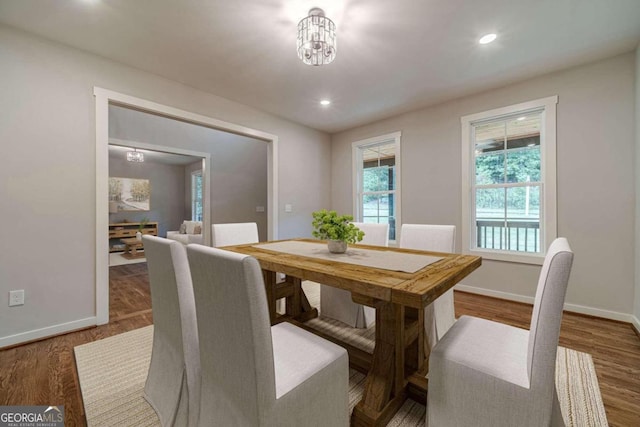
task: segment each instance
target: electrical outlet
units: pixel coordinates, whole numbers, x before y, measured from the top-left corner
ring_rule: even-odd
[[[24,290],[14,290],[9,292],[9,306],[15,306],[24,305]]]
[[[293,208],[291,204],[285,204],[285,212],[292,212]]]
[[[256,206],[256,212],[261,213],[265,212],[265,207],[263,206]]]

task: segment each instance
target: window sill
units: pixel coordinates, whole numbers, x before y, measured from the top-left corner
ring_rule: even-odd
[[[493,260],[514,263],[538,265],[542,265],[544,261],[545,255],[540,253],[532,254],[517,253],[501,251],[481,250],[466,250],[465,254],[480,256],[485,260]]]

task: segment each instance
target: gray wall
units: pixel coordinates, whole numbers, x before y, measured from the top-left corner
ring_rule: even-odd
[[[202,152],[211,153],[211,181],[209,186],[211,203],[211,223],[242,222],[257,222],[261,239],[267,240],[267,146],[266,142],[142,112],[115,106],[109,106],[109,131],[110,137],[124,140],[141,142]],[[256,206],[265,206],[265,212],[256,213]]]
[[[109,215],[109,223],[116,223],[125,220],[132,222],[139,222],[145,217],[154,222],[158,222],[158,230],[159,236],[166,236],[166,230],[176,230],[183,219],[183,201],[185,197],[185,167],[181,166],[153,163],[148,160],[142,163],[127,162],[125,159],[109,156],[109,176],[142,179],[149,179],[151,191],[150,204],[150,212],[120,212]]]
[[[90,325],[95,314],[96,146],[94,85],[277,135],[279,139],[278,167],[279,187],[279,238],[311,236],[310,212],[330,205],[330,175],[326,172],[330,159],[330,136],[260,111],[139,70],[4,26],[0,27],[0,140],[10,148],[10,156],[0,169],[0,217],[5,225],[0,245],[0,346]],[[26,289],[25,306],[8,308],[8,290]],[[285,202],[295,205],[292,213],[284,213]],[[298,159],[315,159],[309,163]]]
[[[624,55],[545,76],[405,114],[337,134],[332,136],[332,208],[346,212],[352,212],[351,142],[395,131],[402,131],[401,149],[402,169],[402,223],[454,224],[461,230],[461,116],[558,94],[557,117],[557,146],[558,234],[568,238],[576,255],[567,295],[567,303],[588,308],[594,314],[629,319],[633,309],[634,285],[634,147],[635,143],[634,110],[634,73],[635,53]],[[466,285],[481,288],[492,293],[499,292],[527,297],[534,297],[540,266],[483,260],[483,266],[464,281]],[[457,249],[461,248],[461,233],[458,233]]]

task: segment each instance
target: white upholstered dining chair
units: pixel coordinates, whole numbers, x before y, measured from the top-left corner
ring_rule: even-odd
[[[222,224],[212,224],[212,239],[211,246],[216,247],[220,247],[255,243],[259,243],[259,236],[257,223],[226,223]],[[280,313],[284,313],[286,308],[286,302],[283,298],[276,301],[276,310]],[[277,277],[279,282],[285,279],[285,275],[279,273]]]
[[[201,385],[200,426],[218,425],[223,426],[347,426],[349,422],[348,403],[348,355],[344,349],[285,321],[271,328],[261,268],[256,259],[249,256],[200,245],[188,245],[187,250],[193,281],[197,319],[200,325],[208,325],[199,329],[202,380]]]
[[[431,427],[484,426],[564,426],[555,386],[556,356],[565,296],[573,259],[573,253],[566,239],[558,238],[550,245],[540,273],[529,331],[488,320],[466,316],[461,317],[431,352],[429,367],[429,387],[427,409],[427,425]]]
[[[322,316],[329,317],[340,321],[350,326],[360,328],[367,328],[375,323],[375,308],[361,305],[353,302],[349,291],[325,285],[321,285],[320,300],[320,308]],[[368,245],[383,246],[388,246],[389,224],[366,223],[354,222],[352,223],[366,234],[360,243]]]
[[[225,224],[212,224],[212,237],[211,246],[216,247],[220,247],[244,244],[259,243],[259,237],[257,223],[227,223]]]
[[[455,252],[455,239],[456,227],[451,225],[405,224],[401,226],[400,244],[400,248],[451,253]],[[425,308],[425,331],[427,335],[428,342],[431,348],[436,344],[455,322],[454,302],[453,289],[450,289],[442,295],[431,304]]]
[[[151,360],[144,391],[145,398],[155,410],[162,426],[184,426],[196,424],[199,410],[200,368],[196,316],[192,284],[185,246],[175,241],[144,234],[143,239],[151,291],[154,330]]]

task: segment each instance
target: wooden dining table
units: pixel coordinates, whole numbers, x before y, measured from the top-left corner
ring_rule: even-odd
[[[346,254],[329,254],[326,242],[309,239],[290,240],[230,246],[223,249],[253,256],[258,260],[263,271],[270,316],[272,324],[289,321],[313,332],[319,333],[303,323],[318,316],[318,310],[309,303],[301,285],[302,281],[308,280],[351,291],[352,301],[376,308],[375,345],[373,355],[324,334],[319,334],[344,346],[349,351],[350,366],[367,374],[362,400],[355,407],[351,416],[351,426],[385,426],[409,396],[424,403],[426,398],[429,349],[424,326],[424,308],[481,265],[481,258],[476,256],[363,245],[350,245]],[[387,264],[388,259],[397,260],[401,263],[423,259],[431,263],[423,267],[413,267],[400,271]],[[276,300],[286,298],[286,312],[280,315],[276,310]],[[278,280],[280,272],[286,275],[285,281]]]

